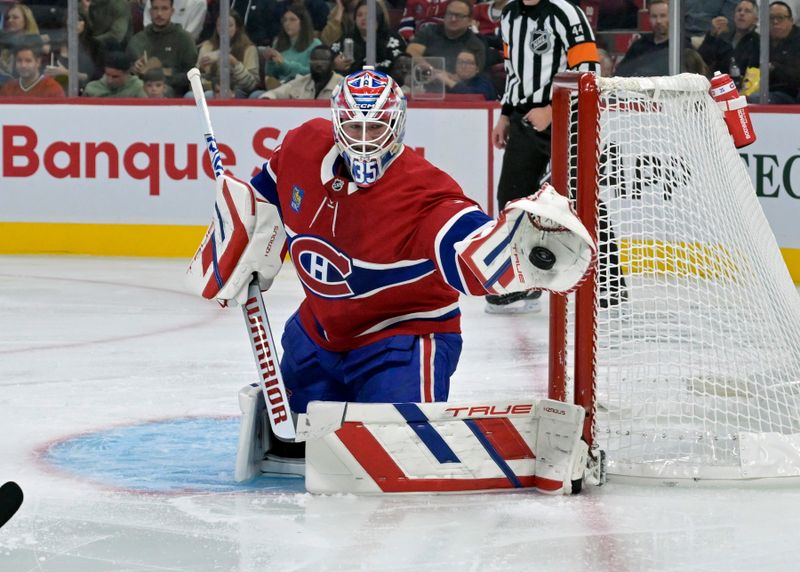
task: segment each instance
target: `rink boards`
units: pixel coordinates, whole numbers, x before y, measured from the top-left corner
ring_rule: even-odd
[[[212,179],[197,113],[191,102],[177,101],[155,105],[135,101],[90,103],[85,100],[69,100],[56,104],[26,104],[18,101],[0,103],[4,119],[0,135],[2,154],[0,194],[0,227],[7,238],[0,247],[0,253],[54,253],[141,256],[190,256],[202,236],[213,200]],[[490,134],[499,109],[492,103],[446,103],[412,104],[408,117],[406,144],[454,177],[468,195],[494,214],[494,191],[503,154],[491,147]],[[800,236],[793,221],[800,219],[800,153],[790,139],[779,134],[800,130],[800,114],[790,106],[771,106],[753,110],[758,142],[740,152],[795,280],[800,279]],[[211,114],[226,166],[241,179],[256,174],[289,130],[308,119],[328,115],[327,106],[313,102],[252,104],[228,102],[212,105]]]

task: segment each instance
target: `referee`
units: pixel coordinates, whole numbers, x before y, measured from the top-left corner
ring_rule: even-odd
[[[497,195],[500,210],[511,200],[528,196],[537,190],[549,163],[551,151],[552,88],[556,74],[567,70],[599,72],[599,58],[593,33],[584,12],[568,0],[512,0],[502,12],[500,29],[502,34],[506,76],[505,91],[502,98],[502,112],[492,132],[493,144],[499,149],[505,149]],[[523,297],[516,293],[500,296],[487,296],[487,313],[514,313],[539,311],[540,290]]]

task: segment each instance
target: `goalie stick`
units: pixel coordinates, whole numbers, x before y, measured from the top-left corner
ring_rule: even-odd
[[[24,496],[22,491],[18,484],[10,480],[0,487],[0,527],[4,526],[19,509],[23,501]]]
[[[296,435],[294,422],[290,412],[287,395],[280,370],[274,339],[272,334],[257,277],[255,275],[248,286],[248,294],[246,303],[242,307],[244,317],[259,376],[258,382],[266,402],[271,429],[277,438],[286,441],[293,441]],[[204,135],[215,178],[220,178],[224,173],[221,156],[211,124],[209,112],[200,78],[200,71],[196,68],[192,68],[187,73],[198,110],[200,111],[204,129]]]

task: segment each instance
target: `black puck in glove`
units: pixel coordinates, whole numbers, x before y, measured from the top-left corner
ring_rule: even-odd
[[[530,262],[535,266],[543,270],[550,270],[555,264],[556,258],[552,251],[544,247],[538,246],[533,248],[529,256]]]

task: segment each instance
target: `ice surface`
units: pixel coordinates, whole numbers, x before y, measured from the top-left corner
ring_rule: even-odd
[[[0,570],[7,572],[361,570],[433,571],[454,570],[610,570],[796,570],[800,489],[670,489],[614,483],[571,497],[550,497],[530,492],[516,493],[396,496],[392,497],[314,496],[301,492],[298,481],[269,479],[247,488],[232,485],[238,389],[254,377],[254,366],[239,309],[224,310],[182,292],[184,261],[66,257],[0,257],[0,481],[18,481],[27,496],[18,514],[0,530]],[[496,399],[543,395],[546,364],[546,312],[535,316],[489,316],[482,313],[482,300],[464,299],[464,352],[450,392],[453,400]],[[266,297],[276,338],[299,299],[301,288],[286,268]]]

